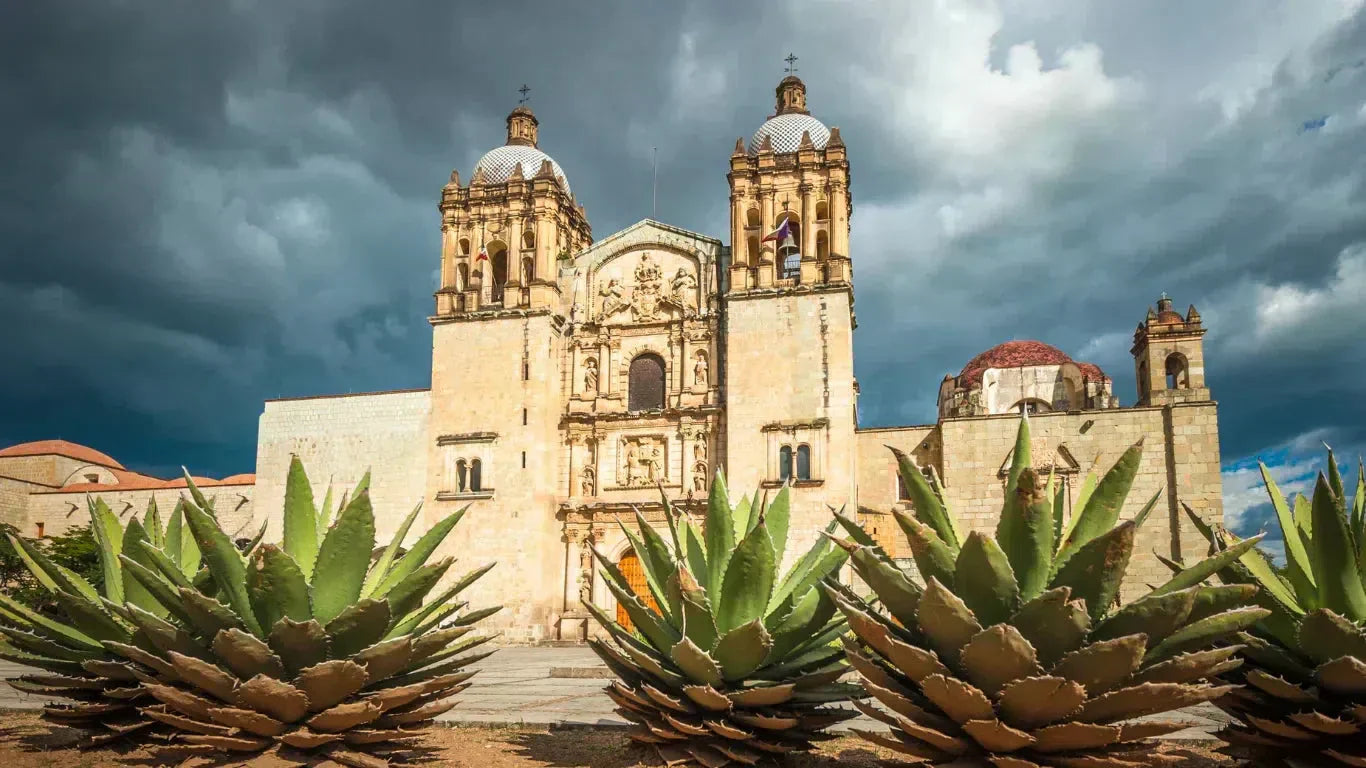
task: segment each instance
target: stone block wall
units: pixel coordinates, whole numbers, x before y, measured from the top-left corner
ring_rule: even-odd
[[[36,535],[36,523],[42,520],[46,536],[60,535],[71,528],[90,524],[87,496],[101,498],[125,525],[130,516],[137,515],[140,519],[145,512],[150,498],[154,497],[164,526],[178,501],[188,491],[183,487],[120,490],[114,486],[99,492],[54,492],[46,488],[30,495],[28,501],[28,525],[21,531],[30,536]],[[252,538],[259,528],[259,521],[254,521],[254,486],[250,484],[214,485],[201,489],[206,496],[213,499],[218,517],[225,531],[233,538]]]
[[[427,430],[430,396],[426,389],[266,401],[259,423],[257,458],[255,525],[268,520],[267,540],[278,541],[281,535],[284,490],[291,454],[298,454],[309,474],[316,504],[321,504],[329,484],[333,486],[334,503],[360,480],[367,469],[371,472],[370,495],[375,512],[377,541],[387,542],[407,514],[424,499]],[[420,525],[408,535],[411,542],[422,532]]]

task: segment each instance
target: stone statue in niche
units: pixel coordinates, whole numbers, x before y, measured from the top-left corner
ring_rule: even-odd
[[[581,474],[581,496],[590,497],[595,495],[595,476],[592,467],[585,466]]]
[[[643,437],[623,440],[622,462],[619,471],[619,482],[628,487],[641,487],[664,481],[665,476],[664,472],[663,449],[658,438]]]
[[[658,319],[660,309],[662,274],[661,270],[648,253],[644,253],[634,271],[635,285],[629,302],[635,321],[652,321]]]
[[[596,395],[598,391],[599,381],[598,365],[595,358],[590,357],[586,359],[584,365],[585,369],[584,376],[584,394]]]
[[[592,547],[594,538],[590,530],[584,538],[580,548],[580,561],[579,594],[580,600],[586,603],[591,602],[592,582]]]
[[[671,282],[671,295],[673,303],[680,307],[686,317],[691,317],[697,314],[696,295],[697,281],[688,268],[680,267]]]
[[[648,481],[652,484],[659,482],[663,480],[662,452],[659,446],[655,445],[651,450],[648,461]]]
[[[696,354],[695,358],[694,373],[694,386],[705,386],[709,383],[708,374],[708,367],[707,358],[705,352],[699,350]]]
[[[628,443],[626,452],[624,458],[624,466],[627,486],[632,486],[640,484],[643,480],[642,465],[639,459],[639,451],[636,443]]]
[[[624,288],[618,279],[611,279],[599,292],[603,299],[601,307],[601,317],[605,319],[625,309],[632,305],[624,297]]]
[[[707,465],[703,462],[698,462],[695,466],[693,472],[693,490],[698,493],[706,493]]]
[[[694,459],[699,462],[704,462],[706,458],[707,450],[705,443],[700,436],[697,443],[694,444]]]

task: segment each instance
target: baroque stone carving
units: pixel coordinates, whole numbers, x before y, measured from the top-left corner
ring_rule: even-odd
[[[671,282],[671,292],[672,302],[681,309],[686,317],[692,317],[697,313],[696,298],[697,280],[686,267],[680,267]]]
[[[636,438],[623,438],[621,446],[621,459],[618,471],[618,484],[627,487],[648,487],[665,479],[664,468],[665,464],[662,437],[638,437]]]
[[[698,493],[706,493],[707,465],[703,462],[699,462],[694,466],[693,477],[693,490]]]
[[[584,393],[596,395],[598,391],[599,381],[598,365],[595,358],[590,357],[585,360],[584,387]]]
[[[665,308],[674,308],[686,318],[697,316],[697,279],[688,268],[682,266],[666,286],[660,264],[648,252],[642,254],[634,269],[631,283],[627,285],[617,278],[611,278],[599,291],[601,302],[600,320],[606,320],[629,308],[634,322],[651,322],[665,318]]]
[[[694,385],[705,386],[709,383],[708,372],[708,365],[706,353],[700,350],[695,354],[694,377]]]
[[[581,474],[581,496],[590,497],[595,495],[595,476],[592,467],[585,466]]]
[[[662,272],[649,253],[644,253],[634,271],[635,283],[630,301],[633,317],[636,321],[650,321],[658,319],[661,299],[660,289],[662,281]]]
[[[603,298],[601,310],[601,316],[605,319],[627,308],[631,304],[624,297],[624,288],[618,280],[612,279],[600,290],[600,294]]]

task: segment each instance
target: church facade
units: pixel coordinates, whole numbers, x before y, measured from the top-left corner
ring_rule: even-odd
[[[277,533],[289,455],[300,455],[317,487],[353,485],[368,468],[381,540],[418,501],[426,526],[468,505],[468,512],[445,546],[468,568],[496,559],[469,599],[506,608],[490,620],[512,642],[582,639],[593,631],[581,600],[615,608],[590,559],[593,546],[631,573],[635,564],[617,522],[639,511],[662,527],[665,517],[659,489],[681,510],[700,515],[713,473],[723,469],[733,493],[771,494],[790,484],[793,507],[790,553],[800,553],[830,520],[830,507],[855,511],[892,554],[909,554],[888,510],[907,503],[888,445],[904,450],[943,485],[947,501],[966,526],[994,527],[1020,412],[1031,414],[1035,464],[1053,468],[1073,501],[1090,466],[1108,467],[1131,443],[1144,439],[1143,463],[1124,514],[1130,517],[1155,493],[1163,500],[1142,530],[1131,585],[1160,579],[1164,569],[1153,555],[1191,556],[1200,541],[1180,512],[1183,503],[1213,520],[1222,517],[1216,406],[1205,386],[1201,319],[1194,309],[1179,315],[1164,296],[1135,330],[1133,351],[1139,384],[1136,405],[1121,408],[1105,372],[1038,341],[1009,341],[975,357],[940,384],[936,424],[894,428],[860,429],[853,355],[855,254],[850,252],[850,164],[842,136],[809,113],[804,83],[790,75],[777,86],[775,112],[729,156],[730,243],[647,219],[597,241],[561,167],[539,148],[539,120],[523,105],[508,115],[506,143],[482,156],[466,185],[455,172],[440,194],[440,282],[434,298],[431,384],[424,390],[269,400],[260,418],[256,474],[243,515]],[[34,495],[55,497],[24,509],[29,524],[91,488],[64,493],[59,486]]]

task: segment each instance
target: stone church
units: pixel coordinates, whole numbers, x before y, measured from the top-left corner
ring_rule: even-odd
[[[994,528],[1020,412],[1031,414],[1035,465],[1055,469],[1072,502],[1088,469],[1108,467],[1126,447],[1144,438],[1143,463],[1125,512],[1129,516],[1159,490],[1163,501],[1142,532],[1130,585],[1154,581],[1165,572],[1152,553],[1190,556],[1201,539],[1183,522],[1182,503],[1215,520],[1222,517],[1216,407],[1204,382],[1201,318],[1193,307],[1182,316],[1165,295],[1136,328],[1132,350],[1139,384],[1135,405],[1122,408],[1104,371],[1038,341],[1009,341],[976,356],[940,384],[936,424],[860,429],[853,355],[855,253],[850,252],[851,182],[849,154],[838,128],[829,128],[808,109],[804,82],[791,75],[778,83],[774,112],[727,159],[730,211],[729,243],[648,219],[596,241],[564,169],[540,148],[539,120],[523,105],[507,116],[506,143],[482,155],[466,185],[456,171],[440,193],[440,278],[432,314],[432,367],[430,389],[269,400],[260,419],[256,476],[230,520],[248,530],[269,517],[275,536],[289,454],[300,454],[318,488],[350,486],[370,467],[380,538],[390,535],[416,502],[427,524],[469,505],[447,547],[468,567],[499,561],[470,600],[506,606],[492,621],[510,642],[581,639],[592,630],[580,600],[615,608],[590,561],[590,544],[637,572],[617,522],[636,508],[663,526],[658,485],[681,509],[700,514],[712,474],[723,469],[733,493],[772,493],[790,483],[793,505],[791,554],[800,553],[830,520],[830,507],[854,510],[891,553],[904,557],[906,546],[888,511],[907,502],[887,445],[900,448],[943,485],[949,505],[966,526]],[[85,493],[122,494],[116,480],[101,491],[75,468],[76,488],[57,476],[28,490],[23,523],[61,527],[56,518]],[[0,450],[0,491],[8,472]]]

